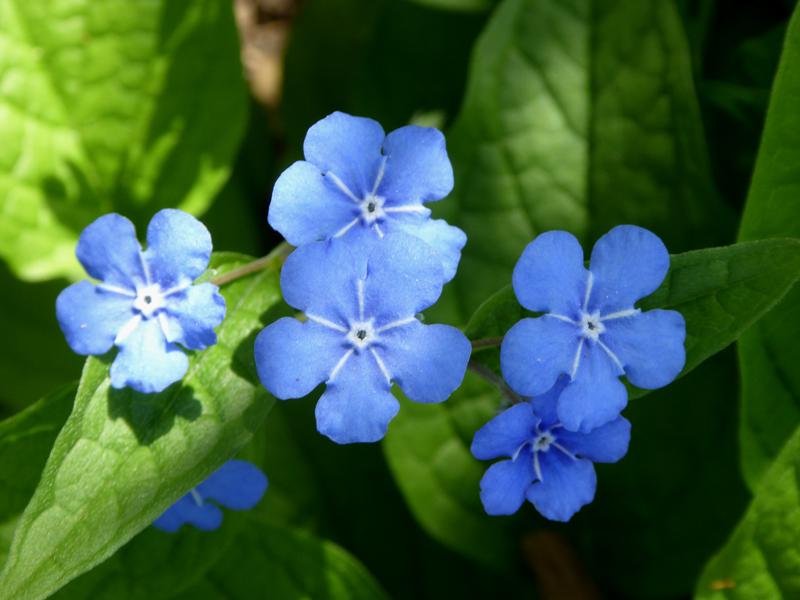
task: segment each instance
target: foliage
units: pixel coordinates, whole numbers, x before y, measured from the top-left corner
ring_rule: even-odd
[[[0,1],[0,333],[0,600],[319,598],[372,600],[463,597],[544,598],[587,581],[605,597],[719,600],[800,596],[798,457],[800,453],[800,272],[800,10],[794,0],[720,2],[712,0],[309,0],[292,3],[292,20],[278,21],[265,2],[254,18],[290,30],[287,50],[271,57],[283,72],[280,105],[265,107],[249,97],[243,72],[253,77],[252,49],[237,33],[232,3],[98,0]],[[452,194],[429,207],[468,234],[457,275],[420,321],[458,325],[473,343],[472,370],[445,403],[418,404],[395,390],[401,407],[381,444],[337,445],[316,432],[314,407],[322,388],[299,400],[276,402],[258,381],[252,349],[258,332],[281,317],[297,315],[283,300],[278,276],[288,249],[267,225],[268,200],[280,171],[302,155],[302,140],[311,124],[336,110],[377,119],[388,132],[413,122],[442,129],[456,179]],[[497,345],[509,328],[526,315],[510,287],[512,269],[524,247],[539,233],[557,228],[577,235],[584,247],[621,222],[639,225],[658,233],[672,253],[669,277],[638,307],[677,309],[687,323],[687,363],[678,381],[654,392],[629,388],[630,450],[619,464],[598,466],[597,499],[566,524],[548,523],[527,505],[512,517],[489,517],[481,504],[478,485],[487,467],[469,453],[475,431],[517,399],[502,381]],[[157,395],[111,389],[108,372],[115,351],[84,361],[70,353],[55,320],[57,293],[83,274],[73,254],[78,235],[94,219],[113,210],[131,219],[142,232],[154,212],[177,207],[203,219],[217,250],[202,281],[218,281],[229,308],[214,347],[191,352],[188,376]],[[247,513],[227,513],[218,531],[168,534],[148,526],[169,506],[234,455],[254,463],[270,477],[264,501]],[[544,559],[527,546],[542,531],[564,542]],[[238,270],[254,259],[227,251],[266,255],[249,274]]]

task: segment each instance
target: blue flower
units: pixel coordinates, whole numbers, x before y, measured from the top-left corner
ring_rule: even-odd
[[[630,424],[624,417],[618,417],[589,433],[570,432],[559,423],[556,408],[558,397],[568,385],[568,377],[562,376],[553,389],[529,402],[517,404],[499,414],[476,432],[471,449],[476,458],[484,460],[510,457],[491,466],[481,480],[481,499],[488,515],[507,515],[515,513],[527,498],[544,517],[557,521],[568,521],[580,508],[593,500],[596,488],[596,476],[593,462],[612,463],[621,459],[627,452],[630,436]]]
[[[558,402],[558,418],[568,430],[587,432],[614,419],[627,404],[627,391],[619,379],[624,373],[632,384],[647,389],[660,388],[675,379],[685,364],[685,321],[680,313],[668,310],[642,311],[634,306],[635,302],[651,293],[661,284],[669,268],[669,255],[661,240],[651,232],[635,226],[617,226],[599,239],[593,249],[588,271],[584,266],[583,252],[577,240],[569,233],[558,231],[543,233],[526,247],[513,272],[513,287],[522,306],[532,311],[545,313],[542,317],[522,319],[508,331],[501,346],[501,368],[509,385],[522,396],[536,396],[550,389],[561,374],[569,374],[571,381]]]
[[[82,232],[76,248],[77,258],[97,284],[85,280],[70,286],[61,292],[56,303],[57,319],[71,349],[80,355],[102,355],[116,345],[119,349],[110,371],[112,387],[119,388],[127,386],[144,393],[158,392],[182,378],[188,368],[188,359],[177,343],[191,350],[200,350],[216,343],[214,328],[222,322],[225,314],[225,303],[216,286],[209,283],[191,285],[206,270],[212,249],[211,238],[206,228],[195,218],[179,210],[165,209],[155,215],[147,228],[147,251],[142,251],[131,222],[118,214],[108,214],[97,219]]]
[[[378,441],[384,436],[389,422],[400,408],[390,390],[394,381],[413,400],[420,402],[443,402],[462,382],[471,350],[470,343],[458,329],[443,325],[423,325],[414,315],[436,302],[442,290],[441,263],[429,246],[408,235],[392,233],[375,245],[368,257],[361,256],[363,249],[347,244],[324,242],[301,247],[288,258],[281,274],[281,285],[286,303],[306,313],[304,322],[284,317],[264,329],[256,339],[255,358],[259,377],[266,388],[280,400],[307,396],[320,382],[328,385],[316,406],[317,427],[320,432],[339,443]]]
[[[304,144],[305,161],[297,161],[281,175],[275,185],[269,210],[269,224],[295,246],[338,237],[357,242],[366,238],[381,238],[389,232],[403,231],[424,240],[440,253],[446,282],[454,277],[466,237],[462,231],[441,220],[430,220],[430,210],[422,204],[444,198],[453,188],[453,171],[446,152],[444,136],[437,129],[415,126],[402,127],[386,135],[379,123],[370,119],[335,112],[313,125],[307,133]]]
[[[205,531],[215,530],[221,526],[223,515],[217,504],[233,510],[249,510],[259,502],[267,488],[268,482],[266,476],[254,465],[242,460],[229,460],[208,478],[180,499],[163,513],[153,524],[157,528],[170,533],[177,531],[183,524],[187,523]]]

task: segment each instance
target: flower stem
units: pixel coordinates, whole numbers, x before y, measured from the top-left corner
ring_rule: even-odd
[[[503,378],[499,376],[487,367],[471,359],[468,364],[468,369],[472,371],[497,387],[512,404],[516,404],[526,401],[510,388]]]
[[[496,347],[501,345],[503,337],[493,337],[491,338],[483,338],[471,341],[472,349],[475,350],[486,348]]]
[[[224,274],[212,279],[211,283],[220,286],[256,273],[269,267],[276,263],[280,264],[289,254],[293,250],[292,246],[285,242],[280,244],[267,255],[244,265]]]

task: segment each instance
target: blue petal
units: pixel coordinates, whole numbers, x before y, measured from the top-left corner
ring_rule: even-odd
[[[170,533],[178,531],[182,525],[188,523],[204,531],[211,531],[217,529],[221,526],[223,516],[221,510],[215,505],[208,503],[198,505],[190,493],[180,499],[152,523],[157,528]]]
[[[510,515],[516,512],[525,500],[526,492],[533,482],[535,477],[533,467],[531,450],[527,447],[513,460],[507,460],[501,461],[489,467],[480,482],[480,497],[486,512],[490,515]]]
[[[479,429],[475,434],[471,447],[472,454],[477,458],[483,460],[489,460],[503,456],[512,457],[522,445],[535,437],[535,429],[539,421],[538,417],[534,414],[530,403],[524,401],[505,410],[493,418]]]
[[[658,309],[646,312],[630,317],[605,321],[606,332],[603,338],[608,346],[618,357],[624,366],[626,375],[632,384],[645,389],[655,389],[667,385],[677,377],[685,365],[685,350],[684,345],[686,333],[685,321],[682,315],[675,311]]]
[[[471,351],[471,344],[460,330],[446,325],[424,325],[416,320],[410,323],[392,329],[380,335],[382,348],[375,348],[393,379],[410,399],[419,402],[440,402],[445,400],[460,386],[465,374]]]
[[[95,286],[88,281],[82,281],[66,288],[59,295],[56,301],[56,313],[59,324],[71,349],[80,355],[96,355],[103,354],[111,348],[118,331],[135,315],[132,306],[133,298],[104,290]]]
[[[505,336],[501,345],[501,367],[504,377],[514,391],[525,396],[535,396],[551,389],[556,382],[559,375],[570,371],[579,342],[577,327],[558,319],[547,317],[523,319],[513,326]]]
[[[164,291],[179,285],[186,285],[199,277],[207,268],[212,250],[212,243],[210,233],[200,221],[187,213],[174,209],[164,209],[155,214],[148,225],[147,236],[148,247],[143,256],[149,269],[151,282],[158,283]]]
[[[110,372],[112,387],[117,388],[129,387],[142,393],[158,393],[183,377],[188,367],[188,358],[178,347],[166,341],[157,319],[150,319],[141,322],[135,330],[123,340],[117,343],[121,350],[112,364]]]
[[[454,278],[461,258],[461,251],[467,240],[466,234],[458,228],[450,225],[445,220],[433,220],[425,216],[417,215],[413,218],[399,219],[391,219],[386,222],[387,231],[405,232],[422,240],[433,248],[440,256],[442,263],[444,282],[448,282]]]
[[[255,347],[255,360],[258,376],[265,388],[272,394],[281,399],[299,398],[307,395],[318,385],[328,379],[331,372],[347,350],[343,344],[344,334],[330,329],[311,321],[301,322],[293,318],[284,317],[266,327],[256,338]]]
[[[572,453],[595,462],[612,463],[619,461],[627,452],[630,440],[631,426],[630,422],[622,416],[585,434],[576,432],[572,432],[562,429],[557,431],[557,441]]]
[[[558,403],[558,415],[561,422],[568,430],[586,433],[617,418],[627,403],[627,391],[619,379],[622,374],[612,360],[600,346],[590,342],[583,345],[582,355],[576,375],[562,393]]]
[[[267,488],[268,482],[266,476],[254,465],[248,462],[240,460],[229,460],[196,488],[199,494],[205,499],[210,499],[225,507],[235,510],[248,510],[254,507],[261,499]]]
[[[304,143],[304,154],[307,161],[313,164],[327,174],[331,171],[343,182],[356,197],[363,198],[373,190],[382,160],[381,147],[386,136],[380,124],[371,119],[353,116],[340,112],[335,112],[316,123],[308,130]]]
[[[112,285],[132,290],[145,281],[145,275],[142,269],[141,248],[137,240],[134,226],[128,219],[118,214],[112,213],[100,217],[84,229],[80,236],[76,249],[76,256],[91,277]]]
[[[635,302],[656,290],[664,279],[669,269],[670,261],[668,251],[658,236],[643,228],[630,225],[621,225],[614,228],[599,239],[593,249],[590,262],[590,270],[594,277],[594,283],[591,302],[592,310],[599,310],[603,314],[632,308]]]
[[[583,304],[588,274],[584,266],[583,251],[575,236],[563,231],[550,231],[540,235],[525,248],[513,271],[512,282],[515,293],[521,305],[533,312],[550,312],[574,318]]]
[[[168,315],[167,320],[167,341],[176,342],[191,350],[201,350],[215,344],[217,339],[214,329],[223,321],[226,309],[224,297],[219,293],[217,286],[210,283],[196,284],[180,292],[168,297],[165,311]]]
[[[275,183],[269,208],[268,220],[270,225],[284,236],[291,244],[298,246],[331,238],[360,216],[360,210],[357,204],[332,183],[331,178],[326,178],[318,168],[309,162],[297,161],[283,172]]]
[[[366,257],[357,253],[361,249],[339,240],[328,242],[313,243],[296,249],[286,260],[281,273],[281,288],[285,301],[291,306],[310,314],[330,320],[344,327],[348,327],[350,322],[358,318],[358,294],[357,281],[364,278],[366,274]]]
[[[558,424],[559,420],[557,412],[558,402],[563,391],[570,381],[569,375],[560,375],[554,386],[544,393],[537,395],[530,400],[535,415],[541,419],[542,427],[548,428]]]
[[[527,494],[528,499],[544,517],[554,521],[566,522],[582,507],[594,499],[596,488],[596,475],[592,462],[582,459],[573,459],[554,448],[546,452],[540,452],[539,457],[542,480],[529,487]]]
[[[341,444],[357,442],[374,442],[383,438],[389,423],[399,410],[399,404],[390,391],[390,385],[369,352],[358,354],[352,354],[336,375],[328,384],[327,389],[318,402],[315,411],[318,431],[335,442]]]
[[[384,197],[389,205],[418,204],[441,199],[451,192],[454,183],[452,166],[447,154],[444,135],[438,130],[433,128],[410,125],[395,130],[387,136],[383,145],[383,151],[387,158],[383,178],[378,190],[379,195]]]
[[[401,233],[388,234],[380,243],[375,244],[369,256],[367,275],[365,285],[365,304],[368,316],[377,318],[376,325],[380,326],[393,321],[410,317],[434,304],[441,294],[443,283],[442,267],[439,255],[429,246],[417,238]]]

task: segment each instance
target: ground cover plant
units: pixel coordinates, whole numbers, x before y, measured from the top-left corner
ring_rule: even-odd
[[[800,9],[793,0],[752,3],[703,0],[243,0],[232,1],[0,0],[0,334],[0,600],[77,599],[243,599],[580,598],[754,600],[800,597],[800,286]]]

